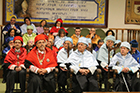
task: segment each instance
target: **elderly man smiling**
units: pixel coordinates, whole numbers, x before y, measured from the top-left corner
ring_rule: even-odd
[[[28,53],[25,63],[26,68],[29,68],[30,70],[29,77],[29,81],[27,89],[28,93],[41,93],[42,89],[48,90],[46,91],[49,93],[55,93],[55,86],[53,70],[57,65],[56,53],[50,49],[46,47],[45,46],[45,41],[46,43],[45,36],[43,35],[37,35],[35,38],[35,43],[36,47],[35,47]]]

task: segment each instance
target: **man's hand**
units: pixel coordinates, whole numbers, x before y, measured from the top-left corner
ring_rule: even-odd
[[[91,70],[85,69],[85,75],[87,75],[90,71]]]
[[[108,72],[108,66],[108,65],[104,67],[106,68],[103,68],[104,70]]]
[[[22,70],[22,68],[20,67],[16,67],[15,71],[16,70],[18,72]]]
[[[122,69],[122,72],[126,73],[129,72],[129,68],[127,67],[126,67]]]
[[[37,73],[40,75],[43,75],[48,72],[47,71],[46,69],[38,69]]]
[[[41,69],[41,75],[45,75],[43,74],[47,73],[47,70],[45,69]]]
[[[63,71],[67,71],[68,70],[63,68],[65,67],[61,67],[59,68]]]
[[[37,72],[40,76],[42,71],[41,68],[40,70],[39,68]]]
[[[92,32],[90,35],[90,37],[91,39],[94,35]]]
[[[16,30],[18,29],[14,26],[12,27]]]
[[[83,75],[87,75],[90,71],[87,69],[79,69],[79,72]]]

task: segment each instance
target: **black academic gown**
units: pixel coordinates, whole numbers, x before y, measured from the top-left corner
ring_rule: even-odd
[[[137,78],[137,73],[134,73],[130,72],[128,73],[123,73],[125,79],[127,83],[128,87],[130,91],[140,91],[140,78]],[[119,75],[118,73],[115,81],[114,90],[117,91],[127,91],[127,89],[122,76],[122,71]]]
[[[74,93],[81,93],[85,91],[88,92],[95,92],[99,91],[98,83],[96,79],[96,76],[97,72],[94,72],[93,76],[91,73],[90,73],[86,75],[81,75],[81,73],[79,72],[75,75],[74,73],[73,75],[73,79],[72,77],[73,85],[72,83],[73,87],[72,85]]]

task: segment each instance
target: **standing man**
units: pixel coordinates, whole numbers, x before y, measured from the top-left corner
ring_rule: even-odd
[[[131,42],[130,40],[131,47],[131,51],[130,52],[135,60],[140,64],[140,52],[137,50],[138,46],[138,42],[136,40],[132,40]]]
[[[17,24],[16,23],[16,18],[13,16],[10,21],[10,23],[6,25],[2,31],[5,36],[7,34],[9,29],[14,28],[15,30],[15,35],[18,36],[16,35],[21,35],[21,31],[22,32],[19,25]]]
[[[14,85],[16,81],[14,80],[18,79],[16,77],[18,74],[18,78],[20,83],[21,93],[25,93],[25,89],[26,73],[26,69],[24,65],[24,63],[26,56],[27,53],[25,48],[22,47],[23,41],[22,37],[18,36],[17,36],[15,37],[14,38],[14,47],[11,49],[10,50],[6,56],[5,60],[4,61],[5,64],[8,69],[7,79],[6,86],[6,92],[4,93],[13,93]]]
[[[96,65],[97,67],[98,64],[96,60],[92,54],[87,50],[86,49],[88,45],[87,39],[85,37],[81,37],[80,39],[79,37],[78,44],[78,49],[73,52],[72,53],[67,60],[66,63],[71,63],[70,68],[74,70],[73,79],[72,78],[73,82],[73,89],[74,93],[82,93],[84,91],[91,91],[89,92],[97,91],[99,90],[97,81],[95,79],[96,76],[95,71],[97,69]]]
[[[112,49],[113,45],[114,45],[115,39],[115,37],[111,35],[110,35],[106,37],[106,43],[103,44],[100,48],[97,55],[97,59],[100,65],[102,71],[102,75],[103,77],[102,78],[105,85],[105,91],[107,91],[107,87],[108,79],[107,75],[108,71],[108,48]],[[114,51],[112,50],[110,52],[110,59],[111,59],[114,53]]]
[[[115,91],[129,91],[127,92],[132,91],[140,91],[140,79],[136,77],[138,72],[137,72],[139,69],[139,65],[138,63],[132,56],[129,52],[131,50],[130,45],[128,42],[122,42],[120,46],[120,48],[121,48],[119,53],[115,54],[111,61],[110,66],[113,66],[113,69],[116,69],[118,73],[116,77],[116,79],[114,87]],[[126,86],[128,86],[128,90],[127,88]],[[125,82],[126,80],[126,84]],[[138,76],[139,78],[139,75]]]
[[[45,46],[46,39],[45,39],[44,35],[37,35],[35,38],[35,43],[36,47],[33,48],[28,54],[26,58],[25,64],[26,68],[29,68],[30,70],[29,77],[29,81],[27,89],[28,93],[42,93],[40,92],[44,89],[47,90],[48,93],[55,93],[55,86],[54,75],[53,71],[57,65],[56,53],[48,48],[46,47]]]
[[[84,36],[80,35],[81,34],[81,30],[80,27],[76,27],[75,31],[75,35],[74,33],[71,37],[73,40],[73,45],[76,46],[79,38]]]

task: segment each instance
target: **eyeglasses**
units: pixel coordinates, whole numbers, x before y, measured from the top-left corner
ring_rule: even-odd
[[[13,44],[15,42],[9,42],[9,44]]]
[[[39,44],[45,44],[45,42],[36,42]]]
[[[91,30],[89,31],[96,32],[95,30]]]
[[[71,43],[63,43],[69,45]]]
[[[17,20],[10,20],[15,22]]]
[[[49,31],[49,29],[44,29],[44,31]]]

